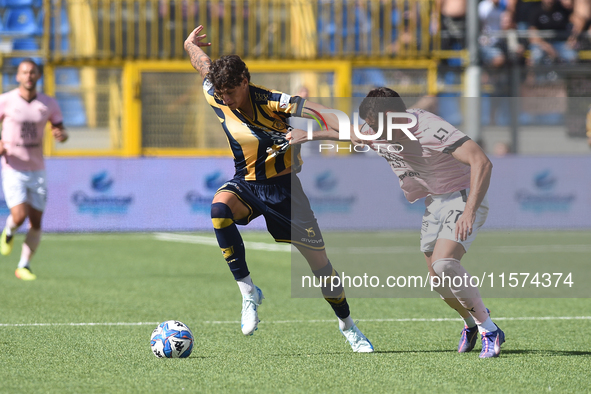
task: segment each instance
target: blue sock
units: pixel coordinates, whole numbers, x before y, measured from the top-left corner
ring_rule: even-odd
[[[230,208],[225,203],[214,203],[211,207],[211,217],[216,237],[225,259],[236,280],[242,279],[250,274],[245,259],[245,250],[242,238],[233,219],[233,215]]]

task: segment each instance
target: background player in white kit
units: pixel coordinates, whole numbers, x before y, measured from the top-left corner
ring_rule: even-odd
[[[462,266],[460,260],[475,239],[477,231],[485,222],[488,212],[488,204],[486,196],[490,181],[492,164],[479,146],[467,136],[439,117],[422,109],[407,109],[399,95],[393,90],[382,87],[371,90],[359,107],[359,116],[364,119],[369,127],[366,132],[370,134],[379,129],[379,113],[383,113],[382,124],[386,125],[387,112],[406,112],[416,115],[417,125],[408,130],[418,139],[413,141],[402,130],[393,130],[391,140],[376,140],[368,145],[386,159],[397,176],[405,196],[411,203],[426,196],[426,208],[422,223],[420,248],[424,254],[431,276],[441,278],[445,276],[449,278],[470,276]],[[482,337],[481,358],[496,357],[500,354],[500,346],[505,340],[504,332],[493,323],[476,287],[466,286],[464,280],[461,287],[438,287],[437,290],[446,303],[460,314],[465,322],[458,348],[459,353],[469,352],[474,348],[478,332]],[[388,144],[401,144],[404,150],[389,149]],[[407,118],[395,119],[394,123],[407,123]]]
[[[5,256],[11,253],[15,231],[29,218],[29,228],[22,248],[21,257],[15,272],[16,277],[23,280],[33,280],[37,277],[30,270],[30,261],[40,242],[41,236],[41,221],[46,202],[47,194],[45,170],[43,155],[43,138],[45,126],[49,120],[51,124],[53,137],[60,142],[65,142],[68,136],[62,124],[63,118],[56,100],[36,91],[36,85],[41,75],[39,66],[32,59],[26,59],[19,64],[16,77],[19,87],[0,96],[0,121],[2,121],[2,132],[0,144],[2,171],[2,184],[6,202],[10,210],[0,241],[0,253]]]

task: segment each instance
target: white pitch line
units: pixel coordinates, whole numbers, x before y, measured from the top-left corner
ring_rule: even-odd
[[[219,247],[216,239],[212,237],[193,235],[162,233],[154,233],[153,235],[157,240],[177,242],[190,243],[214,246]],[[291,246],[288,244],[275,244],[260,242],[244,242],[246,248],[254,250],[272,251],[279,252],[291,252]]]
[[[566,252],[575,253],[591,253],[591,245],[583,244],[577,244],[575,245],[524,245],[500,246],[475,248],[475,250],[491,253],[562,253]],[[417,247],[405,246],[397,246],[389,247],[371,246],[349,247],[338,248],[328,246],[328,252],[334,254],[391,254],[414,253],[420,253],[418,246]],[[165,233],[152,233],[157,240],[187,243],[214,246],[218,246],[216,239],[212,237],[196,235]],[[245,247],[249,249],[256,250],[284,252],[290,252],[292,247],[288,244],[276,244],[261,242],[245,242]]]
[[[150,325],[154,325],[161,324],[158,322],[98,322],[94,323],[26,323],[4,324],[0,324],[0,327],[23,327],[46,326],[133,326]]]
[[[94,323],[26,323],[0,324],[0,327],[32,327],[55,326],[133,326],[156,325],[160,322],[96,322]],[[539,321],[558,320],[591,320],[591,316],[547,316],[545,317],[495,317],[494,321],[528,321],[535,320]],[[459,318],[392,318],[390,319],[359,319],[359,321],[364,322],[440,322],[463,321]],[[323,323],[335,323],[334,319],[330,320],[261,320],[262,323],[280,324]],[[200,324],[239,324],[239,321],[204,321]]]

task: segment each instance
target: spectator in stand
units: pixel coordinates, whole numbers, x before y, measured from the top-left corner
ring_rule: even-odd
[[[539,7],[531,14],[529,30],[531,34],[530,39],[531,48],[530,61],[531,66],[544,63],[549,64],[559,61],[559,62],[572,63],[576,61],[577,57],[577,53],[567,41],[571,27],[569,21],[571,13],[563,7],[559,0],[542,0]],[[553,32],[555,33],[551,36],[541,35],[540,32]]]
[[[542,0],[507,0],[507,9],[511,14],[517,30],[528,30],[530,23],[530,16],[539,6]]]
[[[446,50],[457,50],[465,48],[466,16],[466,0],[436,0],[436,11],[441,17],[441,49]],[[437,14],[435,18],[439,18]]]
[[[484,0],[478,4],[478,11],[481,24],[481,30],[482,34],[479,39],[482,63],[488,66],[499,67],[504,65],[506,61],[506,40],[502,37],[501,32],[502,28],[501,23],[504,7],[500,4],[501,0]]]

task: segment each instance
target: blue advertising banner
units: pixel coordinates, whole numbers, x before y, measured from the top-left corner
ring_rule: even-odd
[[[44,230],[49,231],[69,232],[82,231],[184,231],[211,230],[210,203],[217,189],[235,173],[232,161],[226,158],[202,158],[180,159],[167,158],[117,159],[86,159],[47,159],[48,204],[44,218]],[[490,210],[484,229],[558,229],[591,228],[591,156],[574,157],[510,157],[494,159],[493,175],[488,195]],[[406,201],[400,189],[397,178],[383,159],[364,155],[341,157],[308,157],[299,176],[322,229],[343,230],[383,230],[409,229],[419,231],[424,207],[422,199],[411,205]],[[9,214],[3,193],[0,193],[0,221]],[[249,229],[265,229],[265,224],[261,217],[249,225]]]

